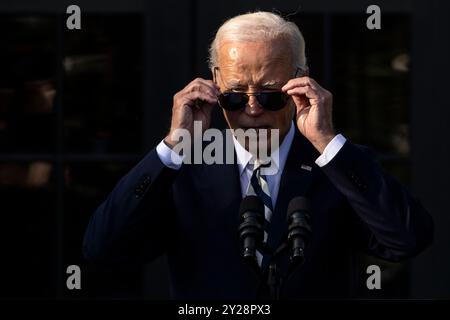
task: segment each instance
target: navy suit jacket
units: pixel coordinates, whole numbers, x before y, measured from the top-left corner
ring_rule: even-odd
[[[237,230],[239,223],[238,211],[242,198],[237,164],[190,165],[184,164],[179,171],[168,168],[160,161],[155,147],[120,181],[108,197],[98,208],[91,219],[84,238],[83,253],[89,261],[101,264],[123,264],[147,262],[163,254],[167,254],[172,294],[174,298],[193,299],[253,299],[257,297],[258,280],[255,274],[242,260]],[[391,176],[383,172],[365,148],[347,141],[333,159],[322,168],[314,164],[319,153],[297,130],[282,174],[278,198],[270,225],[268,243],[273,249],[282,242],[287,229],[286,212],[289,201],[296,196],[306,196],[311,200],[312,240],[305,253],[306,260],[285,285],[280,298],[327,298],[351,296],[355,279],[352,270],[352,257],[358,249],[390,261],[399,261],[413,257],[432,242],[433,226],[431,218],[424,208]],[[278,258],[281,271],[285,270],[289,258],[286,253]],[[311,171],[303,169],[302,164],[312,167]]]

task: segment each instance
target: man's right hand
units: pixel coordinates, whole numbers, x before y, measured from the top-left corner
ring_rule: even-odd
[[[174,95],[173,101],[171,127],[169,133],[164,140],[167,145],[173,148],[178,142],[171,139],[173,133],[178,129],[187,129],[193,138],[194,121],[202,121],[202,129],[205,130],[209,128],[211,121],[212,108],[217,102],[220,92],[219,88],[213,81],[200,78],[197,78],[191,82],[183,89]]]

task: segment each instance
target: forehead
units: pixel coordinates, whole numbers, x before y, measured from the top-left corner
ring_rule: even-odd
[[[284,84],[290,77],[292,63],[291,65],[289,52],[285,40],[262,41],[258,42],[229,41],[222,43],[218,51],[218,62],[221,75],[224,81],[231,85],[271,85]]]

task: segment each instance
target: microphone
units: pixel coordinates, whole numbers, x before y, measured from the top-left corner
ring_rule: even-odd
[[[252,195],[245,197],[242,201],[240,207],[239,214],[241,222],[239,226],[239,236],[242,246],[242,255],[244,259],[255,267],[255,262],[257,268],[256,249],[262,244],[264,232],[263,226],[264,220],[264,206],[259,197]]]
[[[304,197],[295,197],[289,203],[287,212],[288,228],[288,242],[291,247],[291,262],[295,265],[302,264],[304,260],[304,249],[308,246],[311,237],[310,214],[311,209],[309,200]]]

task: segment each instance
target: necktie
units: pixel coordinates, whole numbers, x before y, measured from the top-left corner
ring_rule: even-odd
[[[265,218],[264,225],[264,231],[263,246],[265,246],[267,242],[268,234],[268,228],[271,218],[273,210],[272,204],[272,200],[270,195],[269,186],[265,175],[261,174],[261,168],[268,167],[270,166],[270,162],[269,164],[262,165],[256,161],[255,162],[254,167],[247,190],[246,195],[255,195],[260,198],[264,205],[264,214]],[[256,253],[259,266],[261,266],[263,257],[262,253],[258,249]]]

